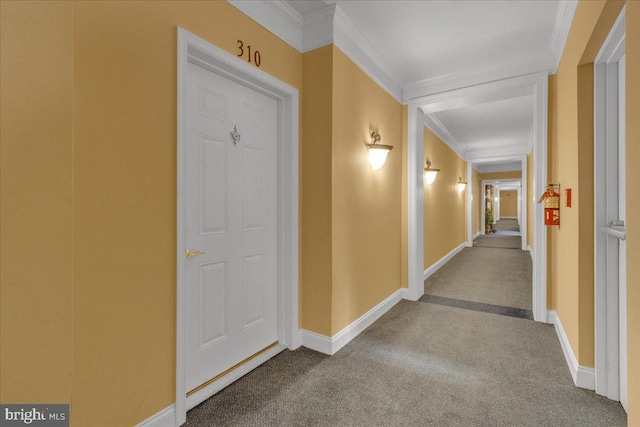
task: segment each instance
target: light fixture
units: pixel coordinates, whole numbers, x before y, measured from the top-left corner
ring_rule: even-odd
[[[424,169],[424,181],[425,185],[429,185],[433,183],[435,180],[437,175],[440,170],[439,169],[431,168],[431,162],[428,160],[426,160],[426,166]]]
[[[372,140],[371,144],[366,144],[369,152],[369,159],[372,169],[375,170],[381,169],[386,160],[388,153],[392,150],[393,146],[388,145],[378,144],[381,140],[381,135],[375,131],[371,133]]]
[[[468,182],[463,182],[460,176],[459,175],[459,179],[457,185],[458,191],[461,192],[465,190],[467,183]]]

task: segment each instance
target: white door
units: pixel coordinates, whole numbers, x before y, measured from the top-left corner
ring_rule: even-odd
[[[278,117],[276,100],[189,62],[187,75],[186,224],[186,248],[192,254],[186,261],[186,390],[193,390],[277,341],[277,123]]]

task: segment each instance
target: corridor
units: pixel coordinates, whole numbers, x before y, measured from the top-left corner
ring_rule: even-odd
[[[283,352],[189,412],[187,426],[467,426],[484,425],[507,426],[626,426],[626,415],[619,403],[574,386],[553,326],[518,318],[422,302],[400,301],[396,306],[332,357],[304,348]],[[469,248],[461,253],[427,282],[428,291],[434,292],[433,282],[458,284],[457,291],[448,295],[494,303],[528,307],[531,303],[525,296],[523,277],[531,272],[520,257],[511,256],[504,267],[518,270],[509,276],[516,286],[509,292],[506,279],[492,289],[485,283],[481,285],[487,294],[471,292],[479,266],[498,251],[519,255],[516,251],[487,248]],[[490,278],[499,268],[488,267],[485,277]]]

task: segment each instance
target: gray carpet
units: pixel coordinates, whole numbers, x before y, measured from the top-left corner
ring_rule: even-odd
[[[188,413],[187,426],[533,426],[622,426],[626,424],[626,415],[619,404],[573,385],[560,345],[552,326],[521,319],[419,302],[402,301],[335,355],[330,357],[302,348],[293,352],[285,351]]]
[[[496,221],[494,225],[494,228],[498,231],[520,231],[517,219],[507,218],[500,218],[502,219]]]
[[[531,310],[532,306],[532,265],[529,253],[521,250],[508,250],[497,248],[474,247],[464,249],[425,281],[424,294],[470,301]]]
[[[521,249],[521,237],[519,236],[504,235],[499,232],[495,234],[479,235],[474,241],[474,247],[488,247],[510,249]]]

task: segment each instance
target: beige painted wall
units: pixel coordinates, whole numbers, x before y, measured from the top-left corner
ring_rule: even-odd
[[[302,89],[302,55],[226,2],[17,2],[1,1],[2,165],[1,211],[2,283],[0,401],[5,402],[72,402],[72,425],[94,425],[98,418],[103,425],[134,425],[175,402],[176,104],[176,29],[179,25],[235,55],[238,38],[262,51],[261,69],[297,88]]]
[[[72,326],[73,291],[72,236],[73,219],[72,126],[73,117],[72,82],[73,9],[71,4],[59,2],[35,3],[0,2],[0,66],[0,141],[1,180],[0,199],[0,241],[2,265],[0,272],[0,403],[50,402],[70,402],[72,395]]]
[[[630,0],[627,4],[626,15],[626,110],[626,154],[627,192],[626,196],[627,212],[627,309],[628,317],[627,321],[628,341],[628,395],[629,401],[628,426],[640,426],[640,308],[640,250],[640,192],[634,190],[640,180],[640,169],[636,166],[640,164],[640,105],[640,79],[630,76],[640,76],[640,2]]]
[[[339,49],[333,46],[333,133],[332,250],[333,256],[332,335],[337,333],[385,299],[400,287],[401,277],[400,271],[402,192],[402,106],[379,86]],[[370,134],[373,129],[382,135],[382,143],[394,146],[383,168],[374,172],[370,166],[365,142],[370,142]]]
[[[534,221],[533,212],[533,206],[537,201],[537,197],[533,193],[533,172],[534,162],[533,149],[527,157],[527,202],[526,206],[527,212],[527,245],[534,249],[534,244],[533,225]]]
[[[555,92],[552,100],[553,118],[552,170],[551,181],[560,183],[562,190],[571,188],[573,196],[572,208],[564,208],[564,191],[561,191],[561,225],[552,229],[549,244],[551,248],[549,256],[555,257],[551,286],[555,287],[557,292],[555,306],[579,363],[584,366],[593,366],[594,357],[593,234],[593,61],[621,8],[621,2],[581,1],[578,6],[555,80]]]
[[[504,191],[500,191],[500,217],[517,217],[517,206],[518,200],[517,191],[510,190],[506,191],[502,190]]]
[[[468,182],[466,178],[466,163],[428,128],[424,126],[424,147],[425,159],[432,161],[432,167],[440,170],[433,184],[424,187],[424,269],[428,268],[466,240],[466,204],[466,190],[460,193],[457,188],[458,176]]]
[[[326,46],[303,55],[303,62],[302,132],[305,137],[301,152],[301,161],[303,166],[314,165],[314,167],[301,167],[302,202],[301,207],[301,249],[306,258],[302,261],[301,282],[306,285],[301,288],[301,309],[300,318],[301,328],[331,337],[332,283],[332,164],[333,149],[332,145],[333,77],[333,46]]]

